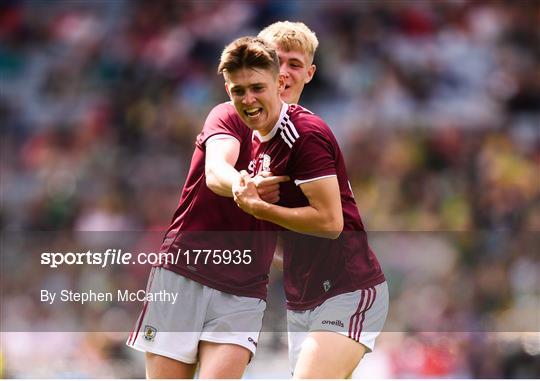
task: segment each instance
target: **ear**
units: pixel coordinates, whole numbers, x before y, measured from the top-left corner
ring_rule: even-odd
[[[278,77],[278,89],[280,95],[285,89],[285,77],[284,75],[280,73]]]
[[[316,65],[312,64],[309,68],[307,72],[307,74],[306,79],[304,83],[306,84],[310,82],[312,79],[315,73],[316,69]]]

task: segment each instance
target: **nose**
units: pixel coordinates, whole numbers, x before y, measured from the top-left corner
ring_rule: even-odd
[[[246,91],[242,100],[242,103],[246,105],[249,105],[254,103],[255,101],[255,97],[254,95],[250,90]]]
[[[283,63],[280,67],[280,74],[284,76],[286,80],[289,76],[289,74],[285,63]]]

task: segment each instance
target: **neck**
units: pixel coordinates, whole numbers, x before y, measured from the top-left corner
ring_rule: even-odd
[[[267,126],[264,128],[259,130],[260,135],[263,136],[264,136],[270,133],[277,122],[279,117],[279,113],[275,118],[273,118],[271,123]]]
[[[263,128],[259,130],[260,136],[264,136],[270,133],[278,121],[281,113],[282,105],[280,102],[280,106],[277,112],[270,120],[269,124]]]

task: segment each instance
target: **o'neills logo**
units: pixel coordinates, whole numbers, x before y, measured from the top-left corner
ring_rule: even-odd
[[[324,320],[323,319],[322,324],[327,324],[342,327],[343,329],[344,325],[341,320],[336,320],[332,321],[328,320]]]

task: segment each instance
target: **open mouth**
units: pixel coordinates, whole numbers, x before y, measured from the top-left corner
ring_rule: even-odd
[[[249,118],[255,118],[259,116],[262,112],[262,108],[250,108],[252,109],[248,109],[244,110],[244,114]]]

